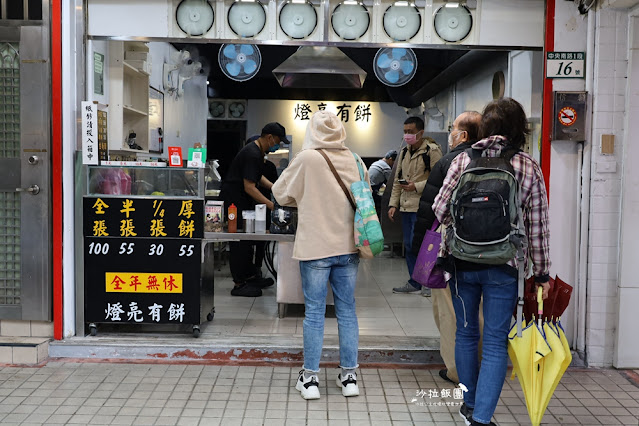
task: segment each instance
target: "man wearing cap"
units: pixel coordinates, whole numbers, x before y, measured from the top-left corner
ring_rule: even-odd
[[[253,210],[256,204],[266,204],[268,209],[273,209],[273,202],[262,194],[258,188],[257,184],[269,190],[273,184],[262,175],[265,154],[279,149],[280,142],[290,143],[286,137],[285,127],[276,122],[272,122],[264,126],[259,137],[242,148],[231,163],[221,189],[221,197],[224,201],[227,209],[233,203],[237,208],[238,218],[242,217],[242,210]],[[253,261],[254,255],[253,244],[249,241],[230,242],[230,268],[235,285],[231,292],[233,296],[258,297],[262,295],[262,289],[273,284],[273,280],[269,278],[261,278]]]
[[[398,154],[396,150],[389,150],[383,158],[373,163],[369,169],[370,182],[374,200],[378,213],[381,203],[381,197],[378,193],[382,186],[388,182],[395,160]]]

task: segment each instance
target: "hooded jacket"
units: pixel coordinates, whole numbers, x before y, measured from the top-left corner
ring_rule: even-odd
[[[416,151],[411,153],[409,148],[405,147],[398,155],[398,159],[399,163],[396,170],[392,187],[392,191],[389,203],[389,207],[393,207],[397,208],[402,212],[417,212],[421,195],[423,193],[429,174],[432,169],[442,156],[441,150],[439,146],[433,139],[426,137],[421,145]],[[401,170],[402,178],[415,183],[416,191],[404,191],[398,181]],[[426,165],[423,160],[426,153],[430,160],[430,164]]]
[[[322,148],[331,161],[347,188],[353,183],[360,180],[358,168],[353,154],[345,145],[346,134],[342,123],[335,114],[324,111],[317,111],[311,118],[307,126],[302,151],[297,154],[272,187],[273,195],[280,205],[298,207],[298,224],[294,245],[293,258],[299,260],[315,260],[334,256],[357,253],[354,241],[354,212],[352,207],[325,160],[317,150]],[[365,178],[368,182],[368,172],[365,168]]]
[[[426,231],[431,228],[436,218],[432,210],[432,205],[443,183],[451,163],[455,157],[471,147],[475,141],[467,141],[457,146],[441,158],[433,168],[428,178],[423,192],[419,202],[419,208],[414,229],[412,248],[414,253],[418,254]]]

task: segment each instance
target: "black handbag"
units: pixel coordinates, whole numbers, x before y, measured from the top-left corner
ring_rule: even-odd
[[[298,216],[297,208],[291,207],[281,206],[275,201],[273,210],[271,216],[270,233],[275,234],[295,234],[297,228]]]

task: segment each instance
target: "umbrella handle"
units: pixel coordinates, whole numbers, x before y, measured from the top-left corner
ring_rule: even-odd
[[[543,312],[543,288],[544,287],[540,286],[537,289],[537,294],[538,314],[538,324],[540,328],[542,326]]]

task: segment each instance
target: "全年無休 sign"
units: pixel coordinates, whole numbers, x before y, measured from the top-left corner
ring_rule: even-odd
[[[547,52],[546,65],[546,78],[585,78],[585,52]]]

